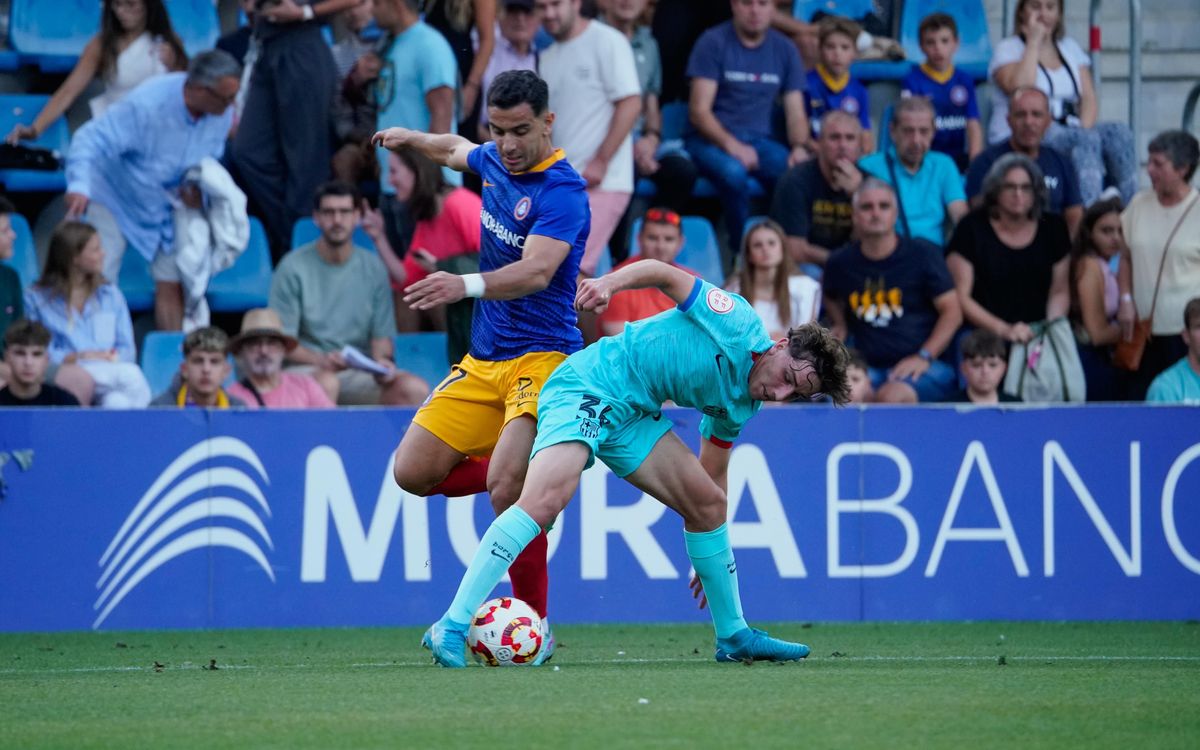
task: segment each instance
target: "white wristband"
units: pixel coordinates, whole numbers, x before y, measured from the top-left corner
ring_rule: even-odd
[[[1120,297],[1120,302],[1133,302],[1133,297],[1131,293],[1123,293]]]
[[[478,298],[483,297],[486,287],[485,282],[481,274],[476,273],[474,274],[467,274],[462,276],[465,288],[465,297]]]
[[[302,8],[303,21],[312,21],[315,15],[315,12],[312,5],[303,5]]]

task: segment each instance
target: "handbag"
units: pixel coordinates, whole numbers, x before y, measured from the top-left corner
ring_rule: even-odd
[[[1131,338],[1127,340],[1123,337],[1119,338],[1113,353],[1113,364],[1120,369],[1135,372],[1139,369],[1145,348],[1152,335],[1152,323],[1166,258],[1172,241],[1188,214],[1200,198],[1200,195],[1194,197],[1183,213],[1166,241],[1161,259],[1153,295],[1151,308],[1148,317],[1137,320],[1134,326]]]
[[[1008,368],[1004,383],[1004,392],[1030,403],[1082,402],[1086,400],[1086,381],[1071,325],[1065,316],[1056,319],[1029,324],[1035,335],[1027,344],[1014,343],[1011,348]]]

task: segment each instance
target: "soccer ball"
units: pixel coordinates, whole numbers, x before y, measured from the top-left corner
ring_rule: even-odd
[[[488,601],[477,610],[468,634],[468,646],[476,661],[486,666],[519,666],[532,664],[541,649],[543,640],[541,619],[529,605],[518,599],[510,597],[500,597]]]

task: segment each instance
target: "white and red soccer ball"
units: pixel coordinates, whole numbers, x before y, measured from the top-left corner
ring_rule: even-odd
[[[476,660],[486,666],[520,666],[533,664],[543,644],[542,623],[537,613],[523,601],[510,597],[499,597],[486,602],[477,610],[468,634],[468,648]]]

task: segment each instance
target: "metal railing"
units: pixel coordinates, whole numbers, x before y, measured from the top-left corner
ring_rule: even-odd
[[[1129,78],[1128,123],[1133,135],[1135,146],[1139,143],[1141,120],[1140,102],[1142,85],[1142,0],[1129,0]],[[1089,52],[1094,89],[1098,98],[1101,83],[1100,56],[1102,45],[1101,31],[1098,20],[1102,0],[1090,0],[1088,21],[1089,29]]]
[[[1200,103],[1200,82],[1197,82],[1192,88],[1186,98],[1183,113],[1181,127],[1185,132],[1192,132],[1195,128],[1195,115],[1198,103]]]

